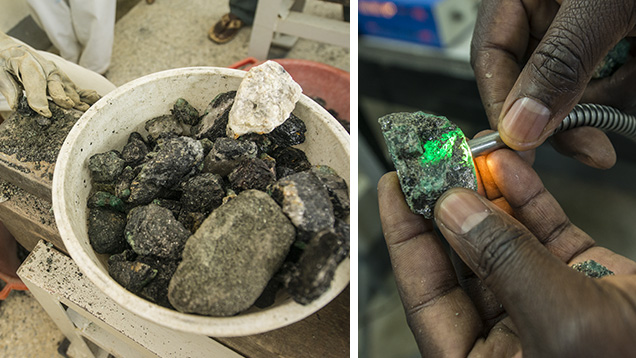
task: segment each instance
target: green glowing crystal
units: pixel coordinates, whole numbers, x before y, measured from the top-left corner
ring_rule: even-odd
[[[433,209],[437,200],[443,192],[454,187],[465,187],[473,190],[477,190],[477,181],[472,156],[465,137],[461,130],[446,118],[441,116],[436,116],[422,112],[414,113],[395,113],[387,115],[379,119],[380,124],[393,162],[397,171],[401,186],[407,202],[413,212],[420,214],[429,219],[433,217]]]

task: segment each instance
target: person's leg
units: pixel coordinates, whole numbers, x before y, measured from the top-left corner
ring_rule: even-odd
[[[108,68],[110,64],[114,39],[114,31],[116,7],[116,0],[70,0],[70,9],[73,27],[79,42],[83,47],[78,63],[82,66],[98,73],[103,74]]]
[[[61,57],[72,62],[77,63],[81,52],[81,47],[77,40],[72,26],[70,9],[65,1],[53,0],[26,0],[33,18],[40,27],[46,32],[49,39],[60,52]]]
[[[252,25],[254,20],[258,0],[229,0],[230,9],[230,13],[235,15],[243,21],[247,25]]]

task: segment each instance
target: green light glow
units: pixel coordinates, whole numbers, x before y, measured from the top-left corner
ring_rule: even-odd
[[[461,141],[463,140],[463,134],[459,128],[455,129],[455,130],[442,134],[439,140],[429,140],[423,144],[423,152],[421,159],[423,165],[437,164],[442,160],[451,156],[453,151],[453,147],[457,139]]]

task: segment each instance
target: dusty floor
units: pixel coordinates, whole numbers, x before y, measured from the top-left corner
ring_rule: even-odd
[[[157,0],[152,6],[140,0],[118,0],[118,21],[115,28],[115,38],[111,66],[105,75],[117,86],[144,75],[171,68],[194,66],[213,66],[226,67],[246,57],[251,28],[242,29],[236,39],[224,45],[218,45],[207,39],[208,30],[229,8],[226,0]],[[42,358],[59,357],[58,347],[64,337],[52,321],[28,292],[12,292],[6,301],[0,301],[0,358],[21,358],[27,356]],[[285,57],[312,60],[325,63],[349,71],[349,49],[341,48],[301,39],[291,50],[271,48],[269,58]],[[342,7],[336,4],[315,0],[307,0],[306,12],[329,18],[342,19]]]

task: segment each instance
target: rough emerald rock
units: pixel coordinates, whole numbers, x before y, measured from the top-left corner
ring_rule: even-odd
[[[183,98],[179,98],[175,103],[172,110],[172,116],[180,122],[191,126],[195,125],[199,123],[200,119],[198,111]]]
[[[109,266],[108,270],[111,277],[125,288],[133,293],[137,293],[152,280],[154,279],[158,271],[154,269],[149,265],[140,262],[118,261],[109,262]]]
[[[318,165],[312,167],[309,171],[313,174],[320,180],[327,190],[334,209],[334,213],[337,218],[343,219],[349,216],[350,208],[350,204],[348,187],[345,180],[336,173],[335,170],[328,166],[322,165]]]
[[[168,299],[168,288],[170,280],[175,272],[179,262],[174,260],[169,260],[158,258],[151,256],[138,256],[135,261],[149,266],[157,272],[154,278],[149,282],[140,290],[139,294],[149,300],[167,308],[173,308]]]
[[[229,113],[234,101],[237,91],[230,91],[218,95],[213,99],[205,110],[200,122],[198,125],[192,128],[192,132],[197,139],[207,138],[213,141],[218,138],[225,136],[229,117]]]
[[[136,207],[129,212],[125,229],[125,237],[135,253],[139,255],[148,255],[177,260],[187,239],[191,234],[181,223],[176,220],[170,210],[154,204]]]
[[[598,79],[610,76],[627,61],[630,55],[631,44],[630,41],[624,38],[614,46],[597,66],[594,71],[592,78]]]
[[[127,201],[137,204],[145,204],[151,202],[162,189],[169,189],[176,185],[201,164],[203,160],[203,149],[200,142],[191,138],[183,136],[165,140],[159,145],[159,149],[155,155],[147,162],[143,166],[140,172],[130,185],[130,195]]]
[[[149,150],[147,145],[145,141],[141,135],[136,132],[130,134],[127,144],[124,147],[122,151],[122,157],[126,163],[127,166],[135,166],[141,163],[145,158]]]
[[[116,196],[109,193],[101,191],[98,191],[89,197],[87,204],[89,208],[102,208],[109,209],[121,212],[125,212],[125,206],[122,200]]]
[[[221,175],[222,176],[226,176],[237,167],[240,161],[247,158],[255,158],[258,152],[256,144],[250,141],[241,141],[229,138],[223,137],[217,139],[214,143],[210,152],[205,158],[204,163],[204,172],[208,172]]]
[[[308,172],[301,172],[286,177],[276,182],[272,187],[272,196],[282,207],[283,211],[291,220],[294,225],[300,230],[310,232],[315,232],[334,227],[335,219],[332,205],[327,190],[316,176]]]
[[[406,201],[413,212],[421,214],[428,219],[433,218],[433,208],[438,198],[447,190],[454,187],[461,187],[477,190],[477,184],[475,171],[471,153],[464,136],[460,129],[446,118],[441,116],[436,116],[422,112],[413,113],[395,113],[384,116],[379,121],[390,155],[395,166]]]
[[[182,209],[192,212],[208,213],[220,206],[225,195],[225,191],[223,187],[223,180],[220,175],[209,173],[204,173],[193,177],[183,184],[183,193],[181,197]]]
[[[228,137],[235,138],[248,133],[268,133],[281,124],[289,117],[302,93],[302,88],[298,85],[281,65],[273,61],[267,61],[262,64],[251,68],[241,82],[238,89],[234,103],[230,111],[227,132]]]
[[[274,151],[271,155],[276,161],[277,164],[277,175],[280,178],[289,174],[289,170],[294,172],[300,172],[308,170],[311,168],[311,164],[302,150],[292,147],[288,147],[286,148],[280,148]],[[278,175],[279,170],[281,171],[281,175]]]
[[[149,141],[151,139],[156,142],[160,138],[178,136],[183,133],[183,128],[178,120],[173,117],[169,115],[164,115],[152,119],[146,122],[145,127],[148,132]]]
[[[177,200],[174,200],[162,198],[157,198],[152,201],[153,205],[154,204],[170,210],[176,219],[179,215],[182,209],[181,202]]]
[[[256,143],[261,153],[270,153],[278,148],[282,148],[304,143],[305,139],[306,127],[303,121],[292,113],[288,119],[269,133],[265,134],[250,133],[242,136],[238,140],[248,140]]]
[[[253,189],[241,193],[234,199],[212,212],[199,229],[188,241],[183,252],[182,260],[170,283],[168,297],[172,304],[178,311],[217,316],[230,316],[249,308],[259,296],[272,276],[280,267],[294,239],[295,231],[293,226],[277,204],[265,193]]]
[[[94,181],[103,183],[112,182],[118,177],[125,167],[125,162],[121,157],[119,152],[115,150],[112,150],[107,152],[93,155],[89,159],[88,167],[91,173],[92,178]]]
[[[276,178],[276,174],[268,165],[265,161],[257,158],[248,158],[241,161],[237,167],[228,175],[228,179],[233,190],[238,192],[250,189],[255,189],[263,191],[271,184],[275,182]]]
[[[90,208],[88,215],[88,234],[91,245],[96,252],[102,254],[114,254],[123,252],[128,246],[125,239],[124,230],[126,226],[126,216],[125,214],[102,208]]]
[[[292,270],[291,278],[288,284],[288,291],[294,300],[299,303],[305,305],[310,303],[322,295],[330,286],[338,265],[339,254],[338,249],[343,241],[340,236],[331,230],[327,230],[318,233],[310,240],[293,272]]]
[[[131,184],[134,179],[139,173],[141,167],[137,167],[138,171],[129,166],[126,166],[120,175],[117,183],[115,187],[115,195],[119,198],[123,200],[127,200],[130,195],[130,188]]]
[[[610,275],[614,275],[614,272],[613,272],[603,265],[600,264],[593,260],[589,260],[573,265],[572,268],[584,274],[589,277],[595,278],[599,278]]]
[[[339,263],[343,261],[350,253],[350,224],[340,219],[336,219],[335,229],[334,227],[335,232],[341,236],[342,243],[338,243],[337,248],[338,246],[336,260]]]
[[[184,227],[192,233],[195,233],[203,223],[207,216],[205,213],[197,212],[193,212],[182,210],[178,216],[178,221],[183,224]]]

